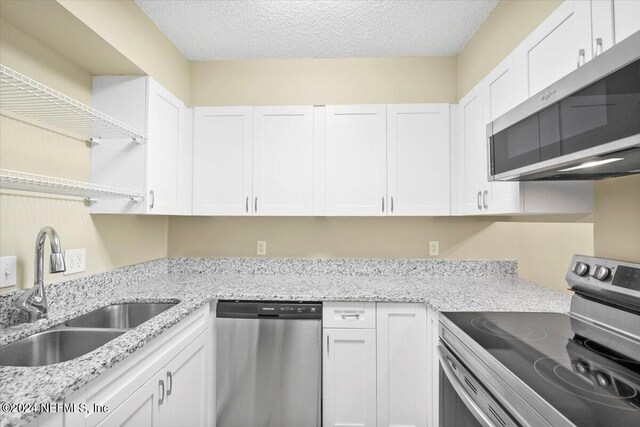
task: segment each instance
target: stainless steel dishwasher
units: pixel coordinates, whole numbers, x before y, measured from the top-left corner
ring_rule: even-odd
[[[313,302],[220,301],[217,305],[217,370],[216,385],[217,427],[321,427],[321,376],[322,304]]]

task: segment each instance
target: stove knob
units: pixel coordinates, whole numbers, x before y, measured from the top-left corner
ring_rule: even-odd
[[[589,266],[585,263],[580,261],[576,261],[578,262],[575,262],[572,268],[572,271],[579,276],[584,276],[588,273],[589,269]]]
[[[610,385],[611,383],[607,375],[601,372],[598,372],[596,375],[596,379],[598,384],[602,387],[606,387]]]
[[[598,265],[596,265],[593,272],[592,277],[600,281],[604,281],[605,280],[610,276],[611,270],[608,268],[604,266]]]

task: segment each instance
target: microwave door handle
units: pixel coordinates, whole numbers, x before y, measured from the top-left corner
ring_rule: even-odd
[[[447,359],[444,348],[440,343],[437,347],[438,356],[440,361],[440,365],[459,397],[477,420],[483,427],[497,427],[487,416],[469,395],[453,371]]]

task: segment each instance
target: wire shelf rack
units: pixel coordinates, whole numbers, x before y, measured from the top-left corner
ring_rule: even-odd
[[[147,140],[145,134],[130,126],[44,85],[0,63],[0,108],[5,109],[12,112],[66,131],[90,141],[97,142],[103,139],[116,138],[120,139],[129,138],[138,143],[143,143]]]
[[[96,199],[124,199],[128,198],[134,201],[139,202],[145,197],[141,192],[77,181],[54,177],[33,174],[11,170],[4,169],[0,169],[0,189],[14,190],[79,197],[91,200]]]

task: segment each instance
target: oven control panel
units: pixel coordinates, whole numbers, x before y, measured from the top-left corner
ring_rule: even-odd
[[[610,297],[618,295],[622,298],[626,296],[636,298],[640,301],[640,264],[587,256],[575,255],[567,272],[566,279],[572,290],[577,291],[585,291],[592,294],[605,294]]]

